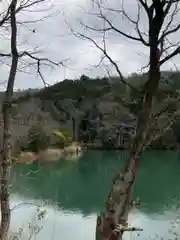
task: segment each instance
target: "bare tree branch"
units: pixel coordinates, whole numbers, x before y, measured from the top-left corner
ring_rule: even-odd
[[[115,26],[107,16],[103,12],[99,3],[99,18],[103,20],[107,23],[107,28],[103,28],[98,32],[113,31],[133,40],[142,42],[145,46],[149,47],[149,70],[147,76],[148,80],[144,85],[143,89],[139,97],[139,110],[137,118],[136,130],[130,147],[130,153],[124,168],[121,172],[117,174],[114,180],[106,202],[105,203],[103,214],[98,215],[96,229],[96,239],[108,240],[112,239],[115,240],[122,239],[122,237],[124,230],[115,233],[113,230],[116,230],[116,225],[119,223],[126,227],[129,210],[129,203],[132,197],[133,186],[135,179],[139,163],[139,160],[145,144],[149,144],[148,140],[154,140],[148,138],[150,122],[157,123],[152,118],[153,105],[156,92],[158,90],[161,76],[160,70],[160,66],[165,62],[180,52],[179,46],[170,54],[161,59],[161,55],[171,48],[164,48],[164,42],[167,32],[169,34],[174,33],[169,28],[173,20],[171,18],[163,33],[164,37],[161,38],[161,30],[165,22],[165,18],[172,8],[173,4],[177,4],[177,1],[153,0],[150,3],[146,0],[138,0],[139,5],[138,6],[137,18],[139,22],[140,5],[145,11],[148,18],[148,44],[144,44],[141,38],[141,33],[137,25],[135,29],[138,35],[138,38],[127,35],[129,34],[124,35],[119,29],[119,27]],[[104,48],[102,47],[92,38],[80,33],[78,36],[91,42],[100,50],[101,50],[112,65],[116,68],[116,66],[111,58]],[[160,111],[157,115],[158,120],[164,116],[163,113],[171,106],[167,106]],[[132,24],[131,20],[126,14],[121,12]],[[85,29],[88,29],[97,31],[99,30],[86,27]],[[177,10],[176,9],[172,12],[175,16]],[[179,30],[179,27],[175,27],[175,31]],[[120,196],[118,203],[116,196]],[[172,122],[168,122],[168,128]],[[173,118],[176,113],[174,113]],[[171,49],[173,49],[172,45]],[[165,125],[164,129],[166,129]]]
[[[12,1],[9,8],[10,13],[11,27],[11,46],[12,62],[8,80],[3,107],[4,128],[3,137],[2,161],[1,180],[1,194],[0,198],[1,204],[1,215],[0,236],[0,240],[4,240],[8,239],[8,233],[10,222],[10,217],[9,194],[9,179],[11,163],[12,152],[11,147],[12,147],[11,128],[11,112],[13,92],[15,78],[17,70],[18,63],[17,40],[17,35],[16,16],[15,11],[17,3],[17,0],[12,0]]]
[[[19,13],[22,10],[33,6],[40,3],[41,2],[47,1],[45,0],[27,0],[25,1],[20,2],[20,6],[18,7],[16,7],[15,14]],[[9,19],[10,21],[10,4],[5,14],[0,21],[0,27],[4,25],[2,24],[5,24]]]
[[[165,9],[164,10],[164,19],[170,11],[170,10],[173,5],[174,4],[172,3],[177,3],[177,4],[175,4],[175,10],[179,1],[180,0],[171,0],[169,1],[163,0],[162,4],[163,3]],[[173,15],[175,14],[173,10],[172,16]]]
[[[162,136],[170,129],[171,129],[172,126],[176,120],[176,116],[179,116],[179,112],[177,110],[173,115],[167,122],[163,128],[160,132],[154,135],[155,134],[151,134],[151,137],[145,141],[144,145],[144,149],[148,147],[152,142],[158,139]]]
[[[129,39],[138,41],[142,42],[145,46],[149,46],[149,42],[148,44],[143,38],[139,29],[139,25],[138,27],[140,16],[140,7],[138,4],[138,15],[137,20],[133,23],[136,25],[136,29],[139,36],[140,37],[135,37],[125,33],[126,32],[124,32],[120,30],[112,24],[112,23],[103,13],[101,9],[101,6],[98,2],[97,5],[99,9],[99,14],[100,12],[99,18],[104,20],[109,26],[109,28],[103,29],[100,30],[103,31],[113,30],[118,33],[125,37],[129,38]],[[124,14],[127,16],[127,15],[125,12]],[[123,10],[122,11],[123,13]]]
[[[113,60],[107,52],[105,48],[104,50],[101,46],[98,45],[96,41],[91,38],[80,33],[78,33],[71,29],[71,31],[73,34],[74,35],[77,37],[88,40],[94,44],[105,56],[114,67],[120,78],[120,79],[122,82],[123,83],[127,85],[131,88],[136,91],[138,91],[135,87],[131,86],[128,82],[126,82],[119,68],[117,63]]]
[[[45,2],[47,0],[32,0],[32,3],[31,0],[25,0],[27,1],[23,1],[19,4],[21,5],[16,9],[16,14],[22,10],[27,9],[28,9],[33,6],[36,5],[37,5],[42,2]]]
[[[143,0],[139,0],[139,2],[143,7],[146,12],[146,13],[148,16],[149,18],[150,14],[150,8],[149,8],[146,0],[145,1]]]
[[[95,28],[85,25],[81,22],[81,24],[85,26],[88,29],[96,31],[103,31],[101,32],[108,31],[113,31],[113,30],[122,35],[125,37],[129,38],[129,39],[138,41],[142,42],[145,46],[149,46],[149,43],[143,38],[143,34],[145,34],[141,32],[139,27],[140,15],[140,5],[138,2],[138,7],[137,20],[134,20],[130,17],[129,17],[124,8],[123,3],[122,4],[122,10],[110,8],[106,8],[100,5],[100,3],[97,3],[98,9],[99,7],[100,14],[99,18],[104,20],[107,24],[108,22],[109,27],[105,28],[105,27],[101,29]],[[135,29],[138,35],[138,37],[135,37],[128,34],[122,31],[121,31],[115,27],[107,17],[103,14],[102,9],[107,10],[120,14],[125,17],[128,21],[134,25],[135,25]]]
[[[37,72],[39,75],[44,84],[44,86],[49,86],[49,85],[45,80],[41,71],[41,65],[45,63],[48,64],[50,64],[56,66],[60,66],[60,65],[65,67],[65,65],[63,61],[55,62],[47,58],[39,57],[35,56],[35,55],[30,53],[26,51],[25,51],[21,53],[19,53],[19,58],[25,57],[26,56],[36,61],[34,64],[36,64],[37,68]]]
[[[12,54],[10,53],[0,53],[0,57],[12,57]]]
[[[169,60],[175,56],[179,54],[180,54],[180,46],[178,46],[174,51],[165,57],[161,60],[160,59],[159,65],[160,63],[160,67],[162,65]]]
[[[178,3],[178,1],[175,5],[174,9],[170,17],[170,19],[165,28],[163,32],[161,37],[160,38],[160,42],[162,37],[163,38],[164,38],[169,34],[168,31],[169,28],[173,22],[174,18],[177,14],[179,12]],[[164,15],[168,15],[166,14],[168,13],[170,8],[172,4],[168,4],[165,10],[165,11]]]
[[[25,9],[28,9],[36,4],[46,1],[44,0],[21,0],[19,7],[17,4],[17,0],[12,0],[6,12],[0,15],[0,27],[9,26],[9,22],[10,20],[11,34],[10,32],[11,49],[11,53],[0,53],[0,57],[5,58],[3,57],[12,58],[12,59],[8,81],[3,104],[3,147],[2,151],[1,172],[1,179],[0,177],[1,185],[1,193],[0,197],[1,205],[1,215],[0,236],[0,240],[8,240],[8,232],[10,220],[9,192],[9,177],[12,158],[12,137],[11,133],[12,117],[11,112],[13,100],[13,93],[14,85],[16,74],[18,70],[18,63],[24,63],[23,61],[30,58],[31,62],[30,65],[36,64],[38,73],[44,84],[46,84],[45,80],[41,71],[41,66],[44,64],[54,66],[65,66],[63,61],[56,62],[44,57],[38,57],[36,52],[27,52],[29,51],[18,52],[17,45],[17,28],[16,15]]]
[[[160,39],[163,39],[169,35],[176,32],[180,29],[180,24],[179,24],[174,28],[170,30],[166,31],[164,31],[164,32],[160,38],[159,42],[160,41],[162,40]]]
[[[152,115],[152,122],[153,122],[161,116],[162,116],[162,114],[167,112],[167,111],[173,107],[177,106],[177,105],[180,101],[180,97],[178,97],[178,98],[170,102],[157,113]]]

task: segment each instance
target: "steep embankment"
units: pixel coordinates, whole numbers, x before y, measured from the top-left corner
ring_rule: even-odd
[[[109,82],[108,78],[98,79],[90,79],[83,75],[80,80],[65,80],[54,85],[40,90],[34,89],[15,93],[16,100],[13,109],[13,139],[23,138],[25,142],[27,140],[28,132],[32,125],[39,123],[44,126],[44,127],[49,134],[55,129],[66,129],[76,138],[80,138],[87,141],[90,140],[98,139],[101,143],[111,137],[112,143],[116,145],[120,144],[124,144],[124,139],[122,135],[126,137],[125,142],[129,141],[131,127],[135,122],[130,113],[131,111],[135,116],[138,110],[136,101],[138,98],[138,91],[136,92],[132,91],[132,89],[121,83],[117,77],[112,77]],[[158,110],[162,108],[162,103],[170,97],[176,97],[175,90],[179,88],[178,82],[179,76],[175,73],[165,72],[167,76],[173,76],[173,80],[169,81],[170,85],[167,85],[166,81],[162,80],[161,88],[156,94],[154,102],[154,110]],[[146,74],[140,75],[133,75],[128,78],[127,81],[138,89],[146,80]],[[2,92],[0,95],[0,101],[4,100]],[[122,99],[126,102],[126,106],[122,103]]]

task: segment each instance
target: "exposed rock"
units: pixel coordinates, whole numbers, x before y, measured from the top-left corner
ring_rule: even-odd
[[[15,158],[14,159],[15,162],[18,163],[23,163],[30,164],[36,161],[37,159],[37,157],[35,153],[31,152],[21,152],[20,155],[19,155]]]
[[[39,152],[38,152],[37,156],[37,160],[42,161],[56,161],[60,159],[60,157],[61,159],[63,155],[63,151],[61,149],[53,148],[49,148],[44,150],[43,150]]]

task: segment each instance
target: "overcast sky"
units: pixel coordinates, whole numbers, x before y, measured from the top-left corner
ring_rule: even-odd
[[[97,9],[91,0],[48,0],[46,3],[40,4],[34,9],[27,9],[16,16],[19,22],[27,22],[23,24],[18,25],[18,50],[39,51],[37,56],[46,57],[54,61],[64,61],[65,67],[61,66],[52,68],[48,66],[42,66],[42,72],[46,81],[50,84],[60,81],[66,78],[78,78],[83,74],[94,77],[107,75],[104,65],[99,67],[95,67],[100,61],[102,54],[90,41],[80,39],[74,36],[70,31],[70,27],[75,30],[90,36],[102,46],[102,34],[95,32],[85,30],[80,23],[81,21],[94,27],[103,27],[103,23],[94,15],[85,13],[89,11],[96,13]],[[148,49],[144,47],[140,43],[132,41],[112,32],[106,34],[106,46],[109,54],[118,64],[121,71],[125,75],[138,71],[147,64],[148,54]],[[30,68],[24,67],[28,60],[22,59],[19,66],[20,70],[17,74],[15,88],[26,89],[44,86],[42,82],[36,75],[36,65]],[[106,16],[113,21],[116,26],[123,31],[130,34],[134,34],[133,26],[126,21],[119,13],[115,15],[110,12],[105,11]],[[6,85],[4,83],[8,77],[9,67],[11,59],[1,58],[1,60],[6,63],[0,65],[1,70],[0,87],[1,91]],[[0,35],[1,39],[0,44],[0,52],[7,53],[10,51],[10,47],[9,34],[10,28],[7,28],[4,33]],[[126,0],[124,6],[127,10],[130,16],[135,19],[137,12],[137,7],[136,0]],[[104,0],[106,6],[117,9],[121,8],[120,0]],[[147,19],[142,11],[141,18],[141,29],[146,30],[147,26]],[[104,61],[104,64],[108,65],[108,69],[114,76],[116,73],[115,69],[110,65],[108,61]],[[170,69],[174,66],[171,60],[163,67]],[[29,23],[27,21],[34,21],[48,15],[49,17],[35,23]],[[2,0],[0,4],[1,11],[5,7]],[[180,63],[177,57],[174,61],[178,67]],[[180,35],[176,34],[173,39],[179,39]]]

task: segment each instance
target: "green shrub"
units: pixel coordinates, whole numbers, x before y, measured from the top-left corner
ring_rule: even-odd
[[[57,145],[61,148],[65,147],[71,144],[72,142],[72,137],[68,131],[61,129],[59,130],[57,130],[53,131],[53,135],[57,137]]]

